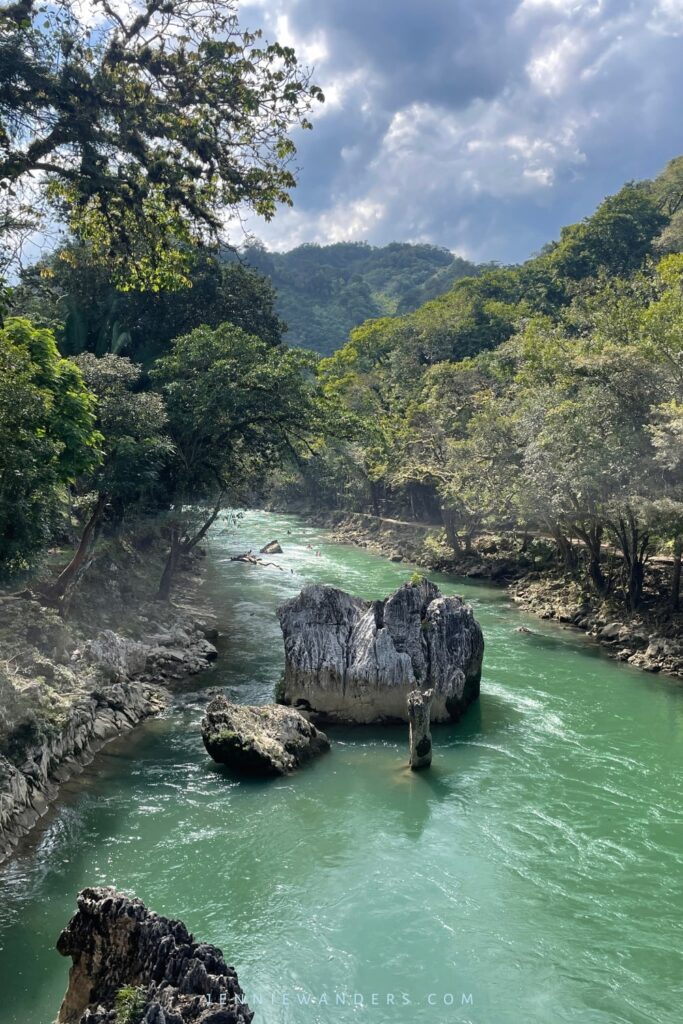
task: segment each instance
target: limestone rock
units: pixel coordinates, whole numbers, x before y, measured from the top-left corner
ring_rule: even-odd
[[[432,745],[430,727],[430,719],[431,703],[433,696],[433,690],[424,691],[414,690],[408,696],[407,703],[409,722],[410,766],[414,771],[430,766],[432,759]]]
[[[275,539],[264,546],[260,550],[259,554],[278,554],[283,553],[280,545],[277,539]]]
[[[204,744],[211,758],[249,775],[284,775],[329,749],[328,738],[296,710],[278,705],[246,706],[233,703],[222,695],[215,698],[208,706],[201,724]]]
[[[16,766],[0,755],[0,863],[8,856],[20,838],[28,832],[57,794],[56,782],[63,782],[79,771],[82,764],[92,760],[92,753],[107,740],[129,729],[143,719],[160,710],[164,703],[163,695],[155,688],[139,683],[122,683],[103,687],[78,701],[71,706],[58,732],[51,736],[40,736],[24,750],[22,763]]]
[[[683,668],[683,644],[679,641],[656,635],[651,635],[645,651],[638,651],[628,658],[629,663],[647,671],[654,672],[664,671],[673,674],[679,674]]]
[[[598,635],[600,640],[604,642],[612,642],[618,640],[622,631],[623,626],[621,622],[616,621],[608,624],[601,628]]]
[[[86,888],[77,897],[77,912],[58,938],[57,949],[61,954],[72,958],[68,988],[59,1013],[58,1024],[109,1024],[115,1020],[115,998],[120,989],[128,987],[139,989],[139,1013],[135,1018],[146,1024],[249,1024],[254,1016],[246,1003],[234,969],[226,964],[221,950],[212,945],[196,942],[182,922],[168,919],[148,910],[142,901],[127,896],[111,888]]]
[[[84,645],[84,652],[86,660],[101,669],[112,682],[122,682],[144,672],[147,662],[148,648],[145,644],[125,638],[110,630],[103,630],[95,640],[89,641]]]
[[[418,584],[408,582],[385,600],[365,602],[333,587],[315,584],[307,585],[297,597],[284,603],[278,610],[285,646],[284,704],[303,708],[325,720],[362,723],[408,720],[407,695],[415,689],[434,689],[432,716],[435,721],[455,720],[478,695],[484,646],[483,635],[470,607],[457,597],[443,597],[436,586],[425,579]]]

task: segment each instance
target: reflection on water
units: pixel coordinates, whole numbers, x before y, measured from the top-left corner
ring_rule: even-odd
[[[505,593],[480,583],[437,579],[444,589],[474,602],[487,642],[482,699],[459,724],[434,728],[434,767],[424,774],[407,771],[407,728],[331,730],[332,752],[289,779],[241,781],[206,757],[199,733],[203,701],[190,699],[107,748],[47,817],[44,829],[0,875],[0,980],[3,996],[0,1024],[49,1024],[63,994],[68,966],[52,949],[73,908],[75,892],[85,884],[110,883],[134,891],[159,912],[182,918],[197,935],[224,948],[264,1024],[352,1021],[500,1024],[673,1024],[680,1019],[680,950],[683,938],[681,807],[683,696],[678,683],[641,674],[607,660],[595,646],[569,631],[519,615]],[[382,597],[411,574],[412,568],[329,542],[327,535],[290,518],[257,513],[246,516],[237,534],[221,527],[212,541],[213,567],[207,587],[220,613],[225,656],[196,685],[224,687],[235,700],[270,701],[282,668],[282,646],[275,608],[310,579],[333,583],[367,597]],[[229,562],[230,554],[260,546],[278,536],[284,572]],[[515,632],[523,622],[534,634]]]

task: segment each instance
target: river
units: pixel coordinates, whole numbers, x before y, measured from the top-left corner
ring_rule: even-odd
[[[0,874],[0,1024],[50,1024],[65,990],[69,964],[53,950],[57,935],[74,910],[76,891],[88,884],[112,884],[139,895],[153,910],[182,919],[198,938],[218,944],[237,971],[260,1024],[330,1024],[354,1021],[406,1024],[680,1024],[683,980],[683,691],[679,683],[616,664],[580,635],[518,613],[503,590],[434,575],[445,592],[463,594],[474,606],[487,639],[481,700],[458,725],[436,728],[432,770],[417,775],[406,770],[407,728],[331,730],[332,753],[288,779],[240,782],[207,758],[199,736],[200,703],[179,706],[108,746],[82,776],[70,783],[40,831]],[[411,569],[362,550],[334,544],[327,533],[280,514],[248,513],[236,529],[223,524],[213,532],[207,591],[215,602],[224,636],[222,659],[196,685],[225,687],[231,698],[248,703],[268,701],[282,669],[282,643],[274,608],[310,580],[332,583],[365,597],[384,596],[409,576]],[[230,562],[228,554],[260,546],[274,537],[281,539],[283,572]],[[524,622],[535,634],[515,632]]]

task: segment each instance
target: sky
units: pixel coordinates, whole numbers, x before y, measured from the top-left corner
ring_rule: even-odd
[[[443,246],[470,259],[515,262],[527,258],[559,234],[560,227],[590,214],[605,195],[615,192],[627,181],[655,176],[671,158],[683,152],[683,120],[679,114],[683,85],[683,0],[245,0],[239,5],[243,27],[262,27],[267,38],[294,46],[301,61],[314,68],[314,80],[326,93],[326,103],[313,111],[314,131],[295,133],[299,179],[292,210],[282,209],[269,225],[253,217],[247,227],[270,248],[288,249],[302,243],[362,240],[379,245],[394,241],[427,242]]]

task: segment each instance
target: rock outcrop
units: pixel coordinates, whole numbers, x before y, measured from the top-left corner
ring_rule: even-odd
[[[278,613],[284,638],[285,664],[282,698],[284,704],[303,708],[323,720],[362,723],[408,720],[407,698],[410,691],[433,689],[432,721],[456,720],[469,704],[478,697],[484,646],[483,635],[470,607],[457,597],[443,597],[434,583],[426,581],[405,584],[385,600],[365,602],[331,586],[308,584],[297,597],[279,606]]]
[[[149,632],[135,639],[105,628],[86,640],[85,625],[63,620],[53,611],[32,600],[0,599],[0,836],[0,862],[7,858],[55,800],[59,785],[80,771],[102,745],[163,708],[170,696],[166,688],[205,668],[218,652],[205,636],[211,627],[171,608],[161,622],[144,617]]]
[[[57,949],[63,955],[72,958],[68,988],[59,1012],[58,1024],[112,1024],[120,1019],[117,1009],[124,994],[135,1004],[135,1020],[145,1024],[250,1024],[253,1015],[245,1001],[235,970],[226,964],[221,950],[212,945],[196,942],[182,922],[168,919],[148,910],[142,901],[127,896],[111,888],[85,888],[77,898],[78,911],[58,938]]]
[[[276,554],[283,553],[282,548],[277,539],[275,539],[268,543],[260,549],[260,554]]]
[[[110,739],[129,729],[165,705],[159,690],[144,684],[126,683],[104,687],[81,699],[70,707],[60,729],[53,735],[40,736],[27,744],[17,765],[0,755],[0,862],[7,858],[19,842],[45,813],[58,792],[58,785],[81,771],[83,765],[92,760],[94,752]]]
[[[410,768],[416,770],[428,767],[432,760],[432,744],[430,728],[430,715],[433,690],[424,691],[414,690],[408,696],[407,703],[409,723]]]
[[[330,748],[328,738],[296,710],[278,705],[246,706],[233,703],[222,695],[215,698],[208,706],[201,725],[204,744],[212,759],[245,774],[265,776],[285,775]]]

